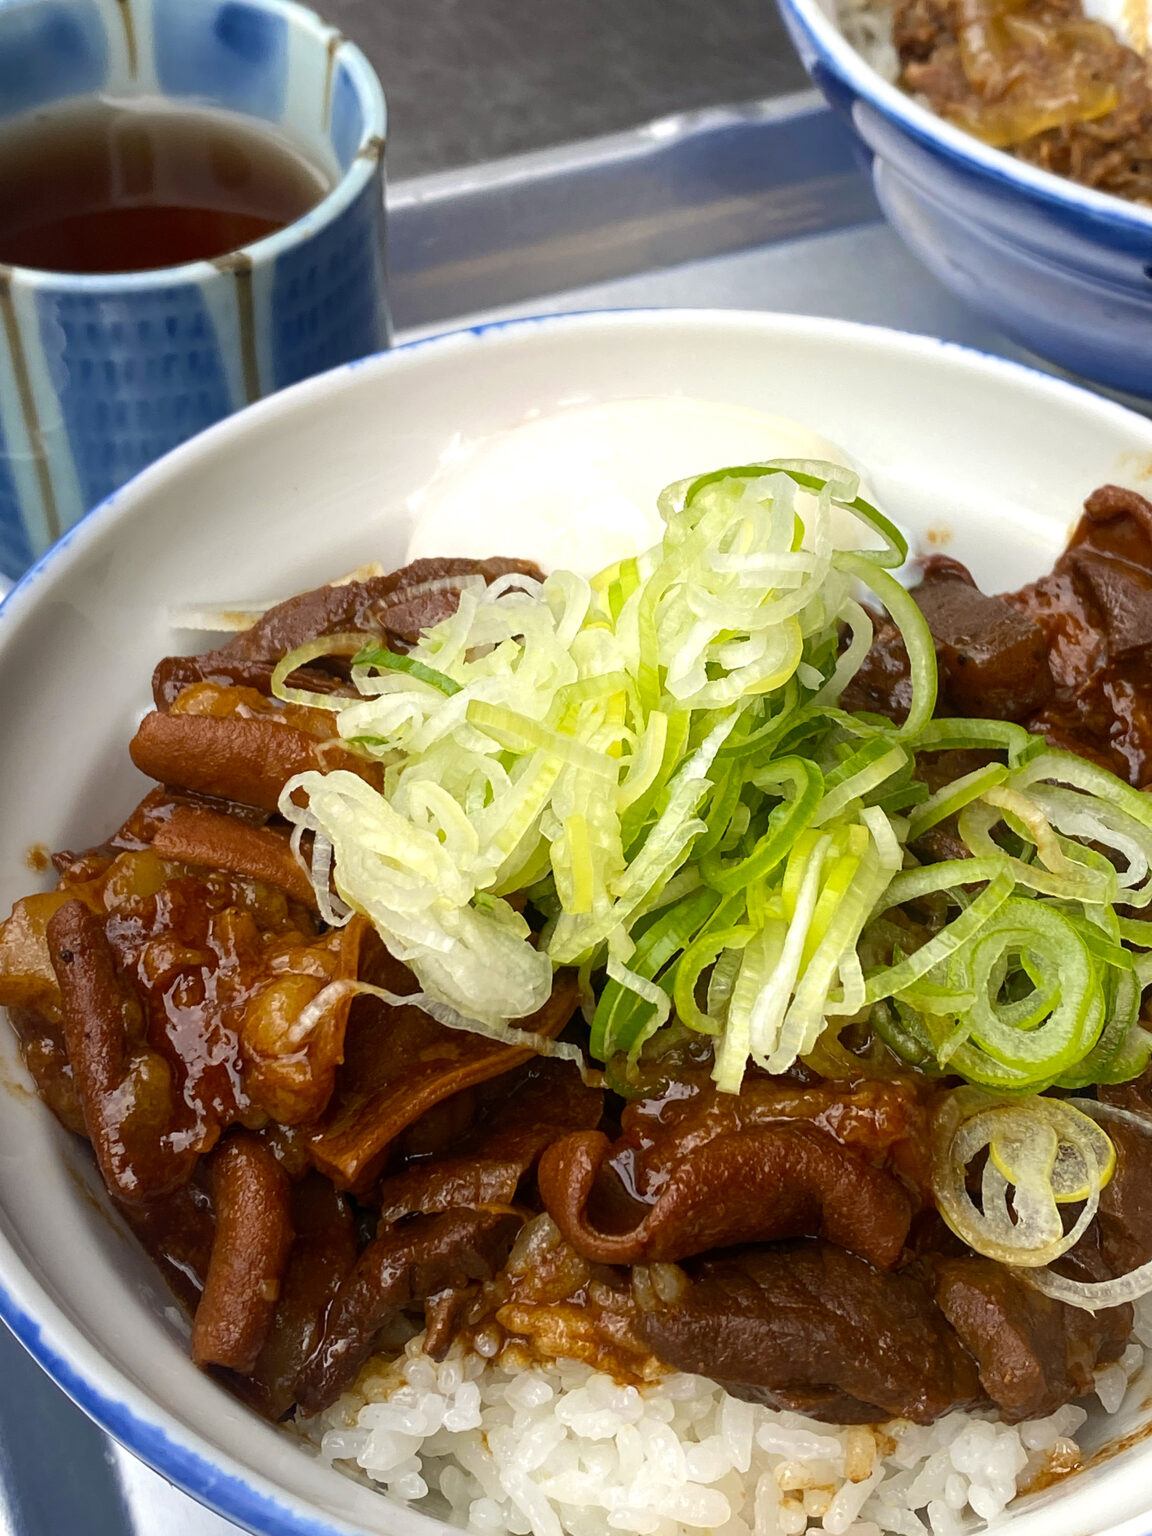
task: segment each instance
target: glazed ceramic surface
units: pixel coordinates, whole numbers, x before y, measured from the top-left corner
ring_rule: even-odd
[[[224,422],[153,466],[76,527],[16,588],[0,611],[0,772],[6,807],[0,826],[0,913],[37,882],[26,858],[31,846],[84,848],[116,826],[149,786],[128,762],[127,743],[149,700],[152,664],[172,649],[194,649],[199,637],[172,633],[167,615],[176,606],[289,595],[369,561],[401,562],[411,526],[408,500],[462,444],[571,404],[679,394],[791,416],[824,433],[865,466],[876,497],[921,542],[966,560],[986,589],[1006,589],[1044,570],[1061,546],[1087,492],[1109,479],[1146,489],[1152,481],[1152,423],[1053,379],[940,342],[837,322],[767,315],[659,311],[519,322],[403,348],[316,378]],[[287,1432],[260,1421],[189,1363],[186,1322],[101,1192],[85,1151],[33,1097],[11,1033],[0,1030],[0,1313],[64,1389],[125,1444],[206,1504],[268,1536],[441,1532],[445,1529],[321,1464]],[[1147,1536],[1152,1518],[1152,1447],[1139,1443],[1020,1506],[1012,1536],[1095,1536],[1127,1520],[1126,1536]],[[1145,1409],[1093,1428],[1093,1448],[1142,1426]],[[490,552],[507,552],[494,524]]]
[[[941,282],[1041,356],[1084,378],[1141,397],[1152,398],[1152,210],[1099,193],[1020,162],[949,125],[880,77],[844,39],[830,16],[833,0],[778,0],[778,5],[807,70],[833,106],[850,121],[871,154],[875,188],[884,211],[907,244]]]
[[[18,574],[85,511],[170,448],[256,398],[387,345],[388,328],[384,286],[382,168],[386,113],[379,83],[361,52],[309,11],[286,0],[0,0],[0,124],[86,94],[186,99],[282,126],[333,175],[334,189],[303,218],[232,255],[152,272],[79,276],[0,266],[0,573]]]

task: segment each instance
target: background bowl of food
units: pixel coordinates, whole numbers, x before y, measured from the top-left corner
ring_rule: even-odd
[[[1085,378],[1141,397],[1152,393],[1146,341],[1152,313],[1152,129],[1152,91],[1146,54],[1148,31],[1143,7],[1090,4],[925,3],[921,0],[826,0],[780,0],[780,9],[807,70],[835,108],[848,119],[871,152],[875,187],[884,211],[910,248],[941,281],[1041,356]]]
[[[472,1032],[444,996],[481,1015],[486,994],[538,983],[523,914],[496,893],[463,906],[488,926],[466,973],[424,969],[421,1008],[394,999],[413,991],[290,853],[284,776],[304,770],[311,816],[338,781],[357,807],[353,830],[381,811],[380,730],[403,729],[472,688],[467,668],[489,668],[466,752],[497,802],[524,752],[561,750],[574,771],[604,773],[589,743],[562,737],[587,705],[628,712],[629,685],[564,693],[560,714],[532,720],[499,704],[505,659],[531,628],[547,666],[601,652],[605,625],[563,630],[592,589],[580,584],[605,561],[607,614],[627,612],[628,558],[660,534],[663,483],[724,465],[780,459],[771,494],[821,532],[806,552],[790,536],[756,552],[748,570],[823,581],[838,559],[840,597],[856,615],[850,576],[884,592],[911,637],[904,663],[889,637],[852,708],[931,709],[921,692],[933,645],[890,575],[902,537],[858,500],[831,457],[852,464],[916,552],[947,551],[988,591],[1025,587],[1074,546],[1055,576],[1009,604],[982,598],[950,558],[931,568],[947,718],[939,742],[986,742],[955,803],[1025,782],[988,763],[987,737],[1040,777],[1039,738],[1007,719],[977,728],[963,700],[975,668],[983,701],[1074,743],[1090,718],[1096,758],[1061,758],[1086,785],[1111,784],[1096,839],[1145,834],[1123,819],[1139,799],[1101,765],[1142,783],[1139,588],[1152,424],[1066,383],[938,342],[830,321],[752,314],[626,313],[514,323],[436,339],[314,379],[232,418],[149,469],[48,553],[0,610],[0,985],[15,1029],[0,1031],[0,1313],[46,1369],[101,1425],[181,1487],[255,1532],[951,1533],[982,1520],[1025,1536],[1096,1536],[1147,1514],[1150,1318],[1111,1307],[1101,1321],[980,1270],[939,1302],[903,1247],[936,1088],[854,1079],[888,1047],[859,1040],[823,1082],[750,1077],[760,1122],[728,1124],[734,1098],[689,1127],[688,1143],[730,1150],[671,1179],[722,1268],[705,1271],[672,1240],[658,1190],[611,1210],[577,1188],[609,1144],[595,1129],[603,1089],[581,1081],[570,1060],[590,1045],[544,1017],[526,1063],[521,1033],[489,1018]],[[860,770],[890,794],[830,858],[855,801],[820,799],[822,832],[808,850],[831,899],[847,858],[871,879],[929,801],[901,775],[898,722],[870,714]],[[1085,1114],[1045,1099],[1057,1144],[1072,1125],[1063,1197],[1105,1200],[1113,1238],[1131,1225],[1117,1205],[1130,1165],[1112,1175]],[[1099,645],[1086,693],[1050,682],[1041,616],[1076,594]],[[765,476],[701,484],[665,506],[670,528],[705,539]],[[752,1152],[820,1158],[832,1182],[794,1202],[731,1200],[732,1166],[778,1190],[777,1165]],[[649,1087],[655,1118],[715,1100],[706,1065],[681,1040]],[[675,686],[705,690],[704,742],[717,753],[711,695],[725,669],[766,665],[779,622]],[[1067,1076],[1077,1048],[1113,1064],[1124,1036],[1081,1010],[1062,1035],[1053,1072]],[[447,904],[474,844],[456,821],[424,849]],[[461,753],[394,784],[427,816],[452,789]],[[417,632],[439,618],[513,632],[432,656]],[[713,876],[732,887],[751,794],[730,799]],[[1138,974],[1125,948],[1139,929],[1097,941],[1079,979]],[[1052,843],[1071,911],[1082,885],[1113,878],[1100,856],[1072,866]],[[735,1314],[764,1285],[808,1287],[807,1297],[752,1304],[753,1334],[732,1334]],[[334,737],[327,699],[364,711],[404,706]],[[378,920],[389,933],[416,866],[388,881]],[[681,813],[702,757],[639,829]],[[790,1349],[795,1374],[748,1399],[765,1362]],[[274,702],[280,652],[295,649],[292,687],[319,696]],[[727,581],[739,544],[725,534],[700,579]],[[978,609],[997,644],[947,648]],[[1070,995],[1083,926],[1068,928],[1061,986]],[[677,1344],[677,1308],[721,1286]],[[721,909],[699,882],[682,878],[675,901]],[[1012,1070],[1037,1083],[1033,1027]],[[1117,684],[1113,736],[1091,688]],[[645,1021],[618,993],[604,1027]],[[337,890],[356,885],[334,822]],[[789,1243],[756,1243],[762,1204]],[[1065,908],[1013,899],[1056,931]],[[347,657],[378,632],[348,696]],[[530,565],[578,572],[541,589]],[[1027,1140],[1013,1131],[1000,1148],[1013,1169]],[[656,927],[637,929],[634,982]],[[1112,987],[1109,1026],[1135,997]],[[565,821],[568,848],[580,846],[578,822]]]

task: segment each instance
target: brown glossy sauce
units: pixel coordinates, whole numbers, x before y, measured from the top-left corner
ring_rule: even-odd
[[[980,594],[965,567],[946,556],[932,555],[923,560],[923,581],[912,590],[934,636],[939,678],[937,715],[985,715],[1019,722],[1057,746],[1097,762],[1137,788],[1152,786],[1152,503],[1133,490],[1105,485],[1087,497],[1084,514],[1052,571],[1017,591],[993,599]],[[843,693],[841,706],[904,719],[911,699],[908,658],[900,632],[886,615],[875,616],[875,639],[862,667]]]
[[[268,964],[280,946],[303,942],[311,924],[281,896],[257,883],[216,875],[175,875],[153,893],[145,894],[154,873],[155,855],[122,853],[110,868],[108,879],[124,877],[131,883],[122,907],[108,918],[105,930],[122,969],[135,980],[145,1004],[149,1045],[169,1057],[182,1077],[183,1120],[174,1133],[189,1145],[209,1145],[216,1126],[243,1117],[248,1103],[242,1080],[238,1035],[244,1009],[268,978]]]
[[[900,84],[942,116],[978,138],[1056,174],[1112,194],[1146,204],[1152,201],[1152,86],[1146,59],[1103,22],[1086,15],[1081,0],[898,0],[893,9],[893,39],[900,62]]]
[[[1054,698],[1026,721],[1030,729],[1045,734],[1054,744],[1094,758],[1139,788],[1152,783],[1152,679],[1148,659],[1152,642],[1152,505],[1135,492],[1105,486],[1086,499],[1085,512],[1052,572],[1006,600],[1035,621],[1044,632],[1054,687]]]
[[[1041,1401],[1063,1401],[1083,1390],[1079,1363],[1116,1358],[1128,1333],[1127,1315],[1065,1329],[1056,1308],[964,1252],[932,1214],[927,1163],[935,1088],[914,1074],[860,1077],[855,1058],[774,1078],[751,1072],[739,1097],[716,1093],[709,1041],[658,1045],[633,1068],[609,1064],[621,1097],[607,1101],[567,1063],[537,1059],[532,1048],[447,1029],[411,1004],[350,995],[353,980],[405,997],[417,984],[361,917],[325,931],[276,811],[294,759],[275,752],[291,736],[311,751],[334,734],[329,711],[275,705],[266,689],[274,659],[305,639],[355,630],[401,647],[422,612],[429,623],[454,596],[445,576],[495,577],[521,565],[432,565],[293,598],[217,652],[161,664],[147,732],[177,727],[150,772],[158,785],[106,844],[54,856],[59,888],[23,899],[0,929],[0,992],[41,1095],[65,1127],[89,1138],[114,1202],[195,1319],[194,1359],[271,1418],[332,1403],[371,1354],[425,1326],[427,1351],[438,1359],[456,1336],[508,1364],[574,1357],[631,1382],[683,1367],[837,1423],[897,1414],[922,1421],[975,1401],[1017,1413],[993,1346],[1011,1322]],[[1141,687],[1143,605],[1108,597],[1152,591],[1152,508],[1130,493],[1099,493],[1043,601],[987,599],[953,560],[934,556],[922,596],[952,708],[975,668],[1008,719],[1071,708],[1079,751],[1113,750],[1115,733],[1088,716],[1100,703],[1054,661],[1038,705],[1034,659],[1066,647],[1077,622],[1109,680]],[[1116,1191],[1147,1184],[1141,1145],[1104,1194],[1101,1215],[1144,1242],[1143,1214]],[[547,1004],[520,1027],[552,1040],[570,1026],[579,997],[573,978],[559,974]],[[881,632],[870,679],[877,703],[893,707],[908,657]],[[939,1292],[944,1262],[972,1301],[964,1318]],[[346,655],[314,674],[340,687]],[[802,1310],[803,1327],[780,1334],[789,1307]],[[310,1007],[331,982],[344,1001]],[[267,750],[245,779],[255,736]]]

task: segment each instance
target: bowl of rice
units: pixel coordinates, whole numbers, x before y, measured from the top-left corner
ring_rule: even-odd
[[[374,563],[385,571],[429,552],[485,558],[495,552],[592,568],[641,541],[663,480],[767,456],[812,470],[818,445],[833,444],[916,554],[947,549],[988,592],[1032,582],[1057,559],[1087,496],[1107,482],[1147,490],[1152,482],[1152,422],[1060,380],[936,341],[845,323],[763,313],[622,312],[521,321],[421,342],[307,382],[233,417],[152,467],[68,534],[18,585],[0,608],[0,755],[9,810],[0,833],[0,905],[5,913],[34,885],[46,850],[92,848],[148,788],[125,749],[149,709],[148,680],[158,656],[193,653],[206,629]],[[36,1098],[13,1031],[0,1029],[6,1105],[0,1128],[0,1315],[50,1375],[109,1433],[192,1496],[253,1532],[297,1536],[443,1536],[461,1528],[486,1536],[687,1536],[706,1529],[728,1536],[956,1536],[976,1529],[1025,1536],[1132,1536],[1151,1528],[1152,1309],[1141,1300],[1131,1327],[1074,1401],[1010,1424],[986,1404],[924,1421],[837,1422],[744,1399],[684,1368],[628,1378],[596,1361],[489,1347],[482,1333],[432,1354],[421,1331],[385,1338],[338,1399],[318,1413],[261,1417],[188,1357],[190,1324],[107,1195],[87,1146]],[[505,1263],[513,1284],[547,1276],[561,1246],[555,1227],[539,1218],[523,1227]]]
[[[1152,314],[1152,208],[1097,188],[1132,183],[1132,177],[1097,178],[1097,186],[1084,185],[1044,167],[1062,162],[1054,155],[1019,158],[967,131],[929,108],[929,95],[914,88],[915,69],[903,76],[910,89],[900,88],[903,59],[893,41],[894,5],[882,0],[781,0],[778,5],[806,69],[834,108],[849,122],[870,153],[875,190],[886,216],[915,255],[951,290],[1041,357],[1085,379],[1140,398],[1152,395],[1152,374],[1144,341]],[[1067,134],[1061,127],[1034,135],[1034,145]],[[1109,159],[1129,169],[1123,145],[1111,150]],[[983,23],[976,6],[970,19],[975,29]]]

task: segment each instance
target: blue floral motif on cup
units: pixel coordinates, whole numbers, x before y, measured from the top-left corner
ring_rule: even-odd
[[[108,59],[107,38],[97,5],[91,0],[38,0],[38,4],[0,4],[0,116],[15,115],[67,96],[99,90],[105,83]]]
[[[203,97],[220,106],[272,121],[282,119],[287,85],[288,32],[284,17],[238,0],[220,4],[215,0],[181,0],[180,4],[163,4],[154,9],[155,61],[159,84],[167,94]]]

